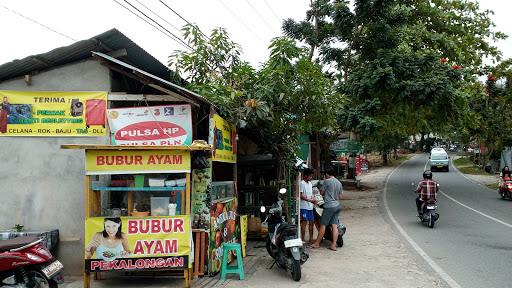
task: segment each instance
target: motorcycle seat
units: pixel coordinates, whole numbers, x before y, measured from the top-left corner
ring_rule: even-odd
[[[20,236],[22,237],[12,238],[14,239],[4,240],[0,241],[0,252],[5,252],[14,249],[22,247],[37,241],[39,240],[39,238],[34,236]]]

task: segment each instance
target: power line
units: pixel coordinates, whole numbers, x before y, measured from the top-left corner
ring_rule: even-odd
[[[270,10],[278,22],[281,23],[282,19],[280,19],[278,15],[277,15],[273,9],[268,3],[266,0],[263,0],[266,5]]]
[[[69,39],[75,42],[78,41],[68,36],[53,29],[45,25],[38,22],[37,21],[26,16],[5,6],[0,4],[3,8],[15,14],[28,20],[45,28],[59,35]]]
[[[273,29],[269,24],[257,10],[250,2],[249,0],[246,0],[247,3],[250,7],[259,17],[265,24],[270,30],[272,34],[273,33]]]
[[[222,0],[218,0],[224,8],[242,24],[253,34],[261,41],[264,42],[264,40],[244,21],[236,14],[226,5],[224,3]]]
[[[190,50],[195,50],[182,40],[167,29],[150,17],[148,16],[130,3],[128,1],[124,0],[126,3],[150,20],[163,29],[158,28],[154,25],[121,3],[116,0],[112,0],[115,2],[148,24],[179,44]],[[162,31],[165,30],[166,32]]]
[[[164,2],[161,0],[158,1],[161,3],[184,21],[190,25],[194,25],[192,23],[187,20],[177,12],[169,6]],[[206,39],[210,40],[210,38],[206,35],[199,29],[199,31]]]
[[[181,30],[165,19],[159,15],[142,3],[140,1],[136,0],[135,0],[138,4],[144,7],[145,9],[149,10],[152,14],[156,16],[165,22],[177,31],[181,33]]]

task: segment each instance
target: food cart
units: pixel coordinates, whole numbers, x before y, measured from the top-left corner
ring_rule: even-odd
[[[84,287],[90,288],[90,273],[112,271],[176,271],[185,281],[185,287],[189,287],[189,281],[192,277],[192,267],[194,253],[192,234],[192,209],[191,191],[192,153],[202,151],[208,155],[211,149],[211,145],[194,143],[189,146],[128,146],[106,145],[61,145],[62,149],[85,149],[85,214]]]

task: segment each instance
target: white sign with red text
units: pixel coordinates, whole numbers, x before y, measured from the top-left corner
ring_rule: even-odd
[[[140,145],[163,146],[170,146],[191,145],[192,141],[192,113],[190,105],[166,105],[164,106],[155,106],[128,108],[122,108],[108,109],[107,113],[110,130],[112,137],[113,144],[118,145]]]

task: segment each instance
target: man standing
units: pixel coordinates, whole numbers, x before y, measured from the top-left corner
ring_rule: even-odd
[[[328,167],[325,171],[325,179],[320,193],[324,196],[323,212],[320,219],[320,229],[318,233],[318,236],[315,242],[308,247],[313,248],[319,248],[321,240],[323,239],[327,225],[331,225],[332,229],[332,242],[329,248],[331,250],[336,251],[336,245],[338,237],[338,226],[339,220],[338,216],[341,209],[339,201],[342,199],[342,184],[334,175],[334,170]]]
[[[313,197],[312,185],[311,180],[313,176],[313,169],[306,168],[303,172],[303,178],[300,184],[299,188],[301,201],[300,202],[301,229],[301,239],[305,242],[305,235],[306,225],[308,225],[309,231],[309,244],[312,244],[314,241],[313,236],[314,218],[313,209],[313,205],[315,201]]]

